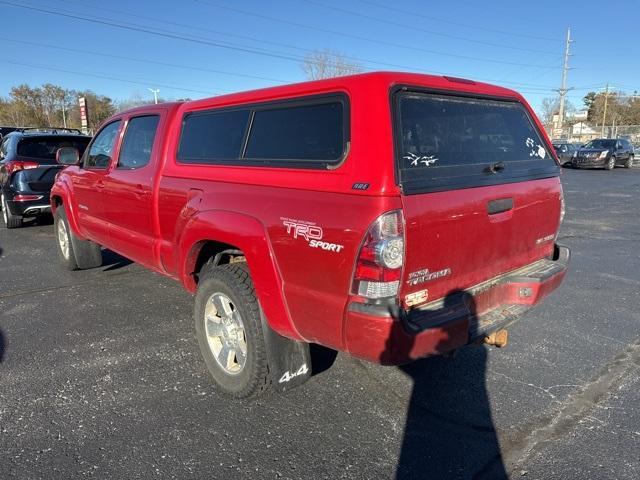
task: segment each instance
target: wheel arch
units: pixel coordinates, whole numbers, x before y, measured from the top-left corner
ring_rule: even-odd
[[[64,205],[67,220],[72,231],[78,238],[85,239],[83,235],[81,234],[77,220],[75,208],[73,208],[72,202],[69,200],[70,196],[66,188],[62,188],[58,185],[54,185],[50,195],[51,215],[55,215],[57,209]]]
[[[179,242],[179,277],[186,289],[192,292],[196,291],[199,271],[210,262],[228,263],[237,261],[237,257],[244,257],[255,287],[257,297],[270,327],[281,335],[298,340],[302,339],[291,319],[283,292],[283,283],[265,227],[258,219],[242,213],[214,210],[196,213],[185,226]]]

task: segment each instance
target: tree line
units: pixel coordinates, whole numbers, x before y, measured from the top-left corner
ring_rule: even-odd
[[[589,92],[583,98],[584,109],[587,113],[587,122],[596,125],[602,125],[604,119],[605,125],[640,125],[640,96],[635,91],[633,95],[629,95],[619,92]],[[545,125],[552,124],[553,116],[558,114],[559,110],[559,99],[556,97],[543,99],[540,110],[540,114]],[[569,117],[578,110],[571,102],[567,101],[565,105],[565,112]],[[565,123],[571,123],[570,117]],[[605,102],[606,104],[606,117],[605,114]]]
[[[117,111],[117,106],[112,99],[106,96],[97,94],[91,90],[79,91],[67,89],[48,83],[38,87],[31,87],[25,84],[12,87],[7,97],[0,99],[0,124],[7,126],[34,127],[60,127],[77,128],[81,127],[78,97],[85,97],[88,110],[88,123],[89,129],[94,129],[104,120]]]
[[[136,94],[125,100],[116,101],[108,96],[98,94],[90,90],[71,90],[49,83],[33,87],[26,84],[19,85],[11,88],[7,97],[0,97],[0,125],[23,127],[54,127],[81,128],[80,111],[78,98],[84,97],[87,105],[89,130],[94,131],[106,119],[119,111],[151,103],[152,99]],[[318,50],[308,55],[301,67],[306,77],[311,80],[351,74],[363,71],[362,66],[352,61],[342,53],[330,50]]]
[[[606,102],[606,125],[640,125],[640,97],[635,91],[633,95],[628,95],[618,92],[589,92],[583,99],[584,104],[588,113],[588,121],[595,124],[602,124],[604,116],[605,104]]]
[[[32,87],[26,84],[12,87],[7,97],[0,97],[0,125],[6,126],[29,127],[52,127],[81,128],[80,111],[78,99],[83,96],[86,102],[88,115],[88,127],[90,131],[95,131],[100,124],[106,119],[117,112],[142,105],[153,103],[153,99],[145,98],[136,93],[126,100],[116,101],[107,96],[98,94],[90,90],[70,90],[57,85],[48,83],[38,87]]]

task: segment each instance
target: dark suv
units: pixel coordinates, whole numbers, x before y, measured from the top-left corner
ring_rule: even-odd
[[[5,228],[20,228],[25,217],[33,217],[50,212],[49,195],[56,175],[62,167],[56,162],[56,151],[62,147],[73,147],[82,153],[92,137],[82,135],[78,130],[62,129],[20,129],[4,136],[0,148],[0,204]]]
[[[579,144],[568,143],[559,141],[553,141],[552,145],[560,162],[562,166],[570,165],[574,154],[580,147]]]
[[[613,169],[618,165],[627,168],[632,168],[634,161],[634,149],[632,144],[626,139],[593,139],[575,152],[571,163],[574,168],[589,168],[600,167],[609,170]]]

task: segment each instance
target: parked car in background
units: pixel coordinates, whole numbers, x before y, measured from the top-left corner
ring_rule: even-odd
[[[571,162],[572,167],[577,168],[603,168],[611,171],[616,166],[622,166],[630,169],[634,162],[634,149],[632,144],[626,139],[593,139],[575,152]]]
[[[273,388],[284,389],[306,380],[311,374],[309,343],[316,343],[378,363],[401,364],[430,355],[446,353],[475,341],[504,346],[507,326],[560,285],[568,266],[569,250],[555,243],[564,212],[560,170],[543,127],[524,98],[514,91],[465,79],[389,72],[380,72],[302,83],[194,101],[146,106],[119,113],[105,122],[82,157],[73,147],[60,150],[60,162],[70,165],[59,174],[51,194],[59,256],[68,270],[100,266],[100,244],[180,282],[195,295],[195,330],[206,366],[223,391],[242,398]]]
[[[16,228],[22,226],[24,218],[37,216],[50,212],[49,195],[56,175],[63,167],[56,162],[56,151],[62,147],[72,147],[83,153],[91,138],[81,134],[78,130],[62,129],[20,129],[6,134],[0,145],[0,206],[5,228]]]
[[[570,165],[574,154],[580,147],[578,144],[557,142],[553,141],[553,146],[560,163],[563,166]]]

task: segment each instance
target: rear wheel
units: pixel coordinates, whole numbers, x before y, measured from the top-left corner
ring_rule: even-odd
[[[225,393],[238,398],[257,396],[271,389],[271,383],[265,342],[261,326],[261,312],[246,264],[236,263],[209,268],[201,274],[196,297],[194,314],[197,340],[204,360],[213,379]]]
[[[57,240],[59,257],[67,269],[71,271],[81,269],[95,268],[102,264],[102,256],[100,246],[90,241],[77,238],[70,229],[66,213],[62,205],[57,208],[54,218],[54,230]]]
[[[2,214],[4,222],[6,228],[10,229],[22,227],[23,221],[22,216],[12,214],[9,209],[5,197],[3,193],[0,197],[0,206],[2,210]]]
[[[608,170],[613,170],[615,167],[616,160],[614,157],[610,157],[607,162],[605,168]]]
[[[634,156],[632,155],[630,155],[628,159],[625,162],[624,167],[628,169],[633,167],[634,161]]]

